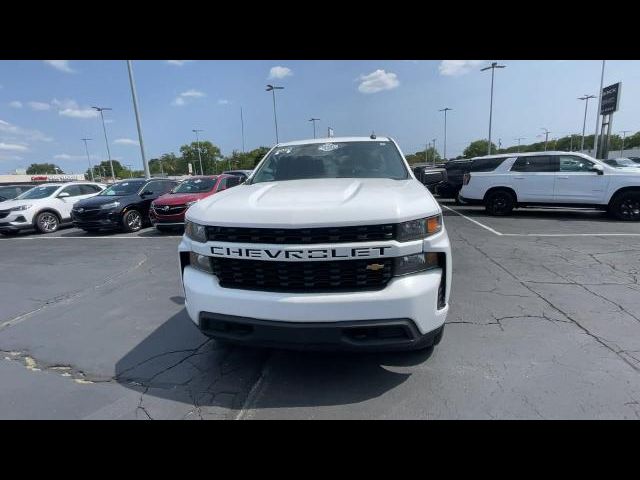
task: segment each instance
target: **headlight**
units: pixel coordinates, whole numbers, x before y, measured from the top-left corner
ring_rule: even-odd
[[[198,200],[196,200],[194,201],[186,202],[185,205],[187,208],[194,204],[198,202]]]
[[[116,201],[114,202],[113,202],[101,205],[100,209],[114,209],[120,206],[120,202]]]
[[[206,227],[190,221],[185,219],[185,227],[184,231],[186,236],[195,241],[203,243],[207,241]]]
[[[427,253],[423,253],[404,256],[395,258],[395,275],[398,276],[405,275],[428,270],[439,267],[438,253],[432,252]]]
[[[431,217],[409,221],[398,224],[397,229],[397,240],[403,242],[425,238],[441,231],[442,229],[442,215],[437,215]]]
[[[31,205],[20,205],[22,206],[15,207],[10,209],[10,211],[22,211],[27,210],[33,206]]]
[[[190,252],[190,265],[199,270],[204,271],[208,273],[212,273],[213,272],[211,264],[211,257],[199,254],[195,252]]]

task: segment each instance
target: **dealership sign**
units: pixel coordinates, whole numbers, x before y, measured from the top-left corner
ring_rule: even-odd
[[[603,115],[608,115],[613,113],[617,111],[619,107],[620,96],[621,90],[621,82],[608,86],[602,89],[601,105],[600,114]]]

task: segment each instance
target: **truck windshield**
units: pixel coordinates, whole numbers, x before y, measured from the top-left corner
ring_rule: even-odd
[[[401,155],[395,145],[389,141],[370,141],[332,142],[328,139],[327,143],[315,143],[278,147],[270,153],[254,176],[252,183],[305,179],[340,178],[385,178],[397,180],[409,179],[408,173]]]

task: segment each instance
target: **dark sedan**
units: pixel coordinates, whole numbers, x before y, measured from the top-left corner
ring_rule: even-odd
[[[73,225],[88,232],[93,232],[103,229],[120,229],[126,232],[134,232],[139,230],[144,226],[149,226],[149,209],[152,201],[172,190],[179,183],[173,180],[163,179],[131,179],[125,181],[117,182],[96,196],[77,202],[71,212]]]

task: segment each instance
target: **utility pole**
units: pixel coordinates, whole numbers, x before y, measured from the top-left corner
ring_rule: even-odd
[[[91,140],[93,139],[87,138],[80,139],[84,142],[87,158],[89,165],[89,169],[92,183],[94,180],[95,182],[94,175],[92,165],[90,159],[89,151],[88,150],[87,141]]]
[[[103,111],[108,110],[113,110],[110,108],[104,107],[100,107],[92,106],[92,108],[96,110],[100,113],[105,140],[108,155],[108,159],[110,164],[112,179],[115,183],[115,175],[111,156],[110,152],[109,143],[106,130],[104,118]]]
[[[197,144],[198,154],[201,172],[201,175],[204,175],[202,162],[200,149],[200,145],[198,133],[204,131],[200,129],[193,129],[192,131],[196,134]]]
[[[551,132],[547,129],[546,128],[542,128],[540,129],[544,130],[545,136],[545,140],[544,151],[547,151],[548,136]]]
[[[592,95],[585,94],[583,97],[579,97],[578,99],[584,101],[585,101],[585,107],[583,124],[582,135],[581,146],[580,148],[582,152],[584,149],[585,134],[586,124],[587,112],[589,99],[596,98],[596,96]]]
[[[140,117],[139,113],[137,96],[136,91],[132,68],[132,64],[131,60],[127,60],[127,64],[134,109],[138,134],[141,153],[145,178],[148,179],[150,178],[150,173],[148,164],[146,158],[143,139]]]
[[[444,112],[444,142],[443,153],[443,157],[446,161],[447,157],[447,111],[453,110],[451,108],[445,107],[445,108],[438,111],[443,112]]]
[[[520,153],[521,140],[526,138],[524,137],[519,137],[515,139],[518,141],[518,147],[517,152]]]
[[[489,125],[488,148],[488,155],[492,154],[491,153],[491,140],[492,118],[493,91],[494,89],[494,73],[496,68],[505,68],[505,65],[500,65],[496,62],[492,62],[491,65],[480,70],[485,71],[491,69],[491,85],[490,108]]]
[[[242,138],[242,152],[245,153],[245,145],[244,130],[243,111],[242,107],[240,107],[241,126]]]
[[[434,166],[436,162],[436,152],[437,154],[436,145],[436,140],[438,140],[434,138],[432,141],[433,143],[433,162]]]
[[[312,118],[307,121],[314,123],[313,124],[313,138],[316,139],[316,123],[314,122],[321,120],[318,118],[313,118],[312,116]]]

